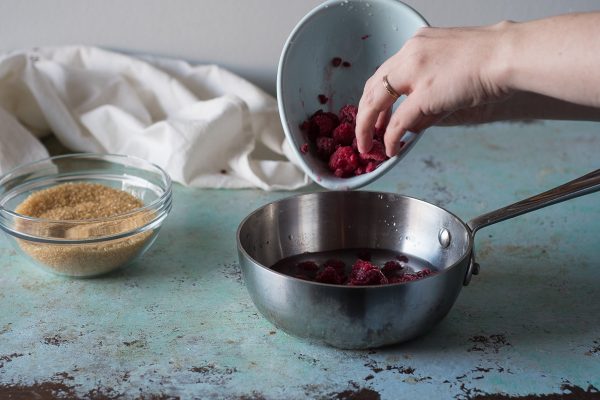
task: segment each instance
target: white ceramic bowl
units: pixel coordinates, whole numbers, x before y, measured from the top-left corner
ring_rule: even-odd
[[[304,154],[300,149],[307,140],[299,125],[318,109],[337,113],[342,106],[348,104],[357,105],[366,81],[384,61],[397,52],[418,28],[428,25],[424,18],[407,5],[395,0],[330,0],[320,5],[307,14],[295,27],[284,46],[279,63],[277,81],[277,92],[279,111],[286,136],[298,157],[305,172],[316,182],[327,189],[340,190],[358,188],[373,181],[393,167],[414,144],[419,135],[408,133],[402,140],[406,143],[401,154],[386,161],[373,172],[349,178],[337,178],[327,167],[326,163],[310,153]],[[337,56],[351,65],[347,67],[333,67],[332,60]],[[325,95],[330,100],[324,105],[319,101],[319,95]]]

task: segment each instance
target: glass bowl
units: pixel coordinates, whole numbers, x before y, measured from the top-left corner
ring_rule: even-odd
[[[170,177],[163,169],[147,161],[129,156],[105,154],[69,154],[45,159],[20,166],[0,177],[0,227],[18,253],[46,271],[61,275],[75,277],[89,277],[104,274],[127,265],[147,251],[156,239],[160,228],[172,208],[172,186]],[[78,183],[99,184],[127,192],[141,201],[142,206],[128,212],[104,218],[73,220],[53,220],[22,215],[15,211],[32,193],[66,183]]]

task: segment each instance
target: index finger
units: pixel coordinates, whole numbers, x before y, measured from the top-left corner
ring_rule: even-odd
[[[358,148],[361,153],[367,152],[371,149],[374,130],[376,122],[380,114],[387,111],[396,101],[397,97],[390,93],[384,84],[384,77],[386,77],[391,87],[398,95],[403,94],[401,89],[394,87],[393,78],[382,71],[378,71],[367,81],[361,98],[359,102],[358,111],[356,118],[356,126],[355,130],[356,134]]]

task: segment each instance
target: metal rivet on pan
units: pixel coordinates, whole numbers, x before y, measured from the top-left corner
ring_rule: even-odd
[[[438,236],[438,240],[442,248],[446,248],[450,245],[451,241],[451,235],[449,231],[445,228],[442,228],[439,232]]]

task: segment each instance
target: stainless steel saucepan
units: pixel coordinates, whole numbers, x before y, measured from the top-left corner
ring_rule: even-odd
[[[348,192],[323,192],[294,196],[265,205],[252,213],[240,223],[237,233],[237,246],[244,279],[251,298],[262,315],[279,328],[295,336],[325,343],[339,348],[354,349],[372,348],[405,341],[427,332],[449,312],[463,285],[467,285],[479,268],[473,251],[474,235],[481,228],[546,206],[600,190],[600,169],[549,191],[475,218],[466,223],[450,212],[421,200],[396,194],[358,191]],[[357,248],[386,249],[418,257],[433,266],[438,273],[417,281],[379,286],[345,286],[313,282],[282,274],[269,268],[281,259],[308,252],[313,253]]]

